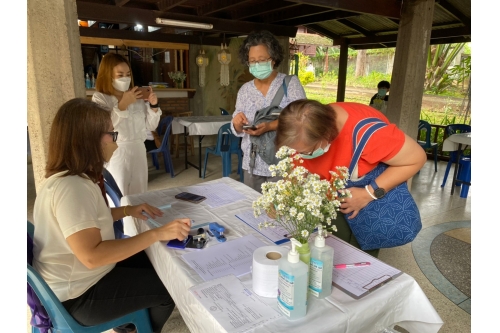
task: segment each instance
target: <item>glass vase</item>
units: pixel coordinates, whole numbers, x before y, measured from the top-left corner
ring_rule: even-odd
[[[296,245],[296,249],[299,254],[299,259],[303,262],[309,267],[311,255],[310,247],[308,242],[304,242],[306,243],[301,243],[302,245],[301,247],[297,246]]]
[[[179,81],[177,81],[176,80],[175,85],[177,89],[182,89],[183,87],[183,82]]]

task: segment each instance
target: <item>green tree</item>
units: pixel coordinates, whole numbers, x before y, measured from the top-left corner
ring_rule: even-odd
[[[430,91],[436,94],[440,93],[453,84],[453,79],[454,79],[449,70],[450,63],[451,63],[464,47],[465,43],[461,43],[457,44],[447,44],[431,45],[428,52],[426,74],[424,88],[426,91]]]

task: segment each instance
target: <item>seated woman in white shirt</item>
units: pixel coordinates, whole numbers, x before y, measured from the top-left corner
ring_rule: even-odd
[[[158,104],[158,99],[152,88],[146,103],[142,98],[142,92],[133,85],[132,75],[129,62],[125,57],[114,53],[109,53],[104,56],[100,65],[96,83],[96,91],[92,97],[93,101],[103,106],[110,111],[113,125],[120,135],[117,141],[118,148],[106,167],[115,180],[123,195],[142,193],[147,192],[148,176],[147,156],[145,147],[146,131],[156,130],[162,113]]]
[[[113,221],[129,216],[146,220],[145,212],[153,218],[164,215],[159,209],[145,203],[141,205],[109,208],[105,196],[102,172],[105,162],[109,161],[117,147],[116,142],[118,135],[114,130],[109,111],[86,99],[75,98],[62,105],[54,118],[49,139],[49,149],[44,182],[40,185],[34,207],[34,231],[33,266],[41,275],[68,311],[77,321],[86,326],[100,324],[144,308],[148,308],[154,333],[160,331],[176,305],[143,250],[158,241],[183,240],[190,230],[190,220],[186,218],[174,220],[165,225],[126,239],[114,240]],[[114,328],[115,332],[133,332],[135,328],[130,324]]]

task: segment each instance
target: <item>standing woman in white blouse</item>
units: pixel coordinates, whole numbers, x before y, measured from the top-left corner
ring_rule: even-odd
[[[130,64],[126,58],[118,54],[109,53],[104,56],[100,65],[96,82],[96,91],[91,100],[110,110],[114,129],[120,133],[117,142],[118,148],[114,153],[106,168],[113,176],[123,195],[142,193],[147,191],[148,178],[147,155],[144,143],[146,139],[146,130],[153,131],[157,128],[161,114],[156,94],[152,90],[146,102],[142,97],[142,93],[133,83]]]

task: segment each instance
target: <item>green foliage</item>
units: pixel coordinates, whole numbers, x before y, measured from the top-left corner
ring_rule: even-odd
[[[425,78],[424,89],[432,93],[437,94],[443,91],[454,83],[454,78],[450,74],[449,65],[451,63],[464,47],[465,43],[460,43],[458,44],[448,44],[430,45],[428,52],[426,74]]]
[[[306,66],[310,62],[310,58],[301,53],[298,53],[299,57],[299,69],[298,78],[302,85],[304,86],[310,83],[315,81],[315,77],[313,72],[309,72],[305,70]]]

